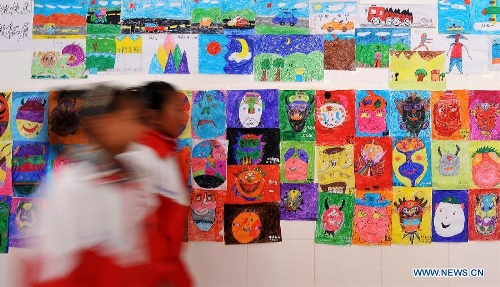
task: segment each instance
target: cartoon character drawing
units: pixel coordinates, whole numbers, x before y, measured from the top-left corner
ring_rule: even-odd
[[[261,98],[260,94],[255,92],[246,92],[239,104],[239,113],[238,115],[240,124],[245,128],[253,128],[258,127],[261,123],[261,119],[263,111],[265,107],[264,103]]]
[[[103,24],[107,22],[107,12],[106,8],[96,8],[94,12],[94,22],[99,24],[99,23]]]
[[[16,125],[19,133],[26,138],[30,139],[38,136],[42,128],[44,122],[46,99],[36,97],[26,99],[24,97],[21,101],[21,105],[18,110],[16,117]]]
[[[325,149],[319,156],[318,163],[318,178],[320,188],[323,192],[340,193],[346,193],[348,188],[347,181],[352,178],[352,175],[348,173],[347,169],[353,165],[352,152],[352,148],[335,147]]]
[[[238,165],[253,165],[261,163],[263,158],[265,142],[262,141],[263,135],[245,134],[238,132],[238,135],[236,139],[236,143],[234,145],[234,156]]]
[[[455,176],[459,174],[460,166],[461,163],[460,158],[458,155],[460,151],[460,149],[458,145],[456,145],[456,151],[453,155],[453,153],[446,153],[443,155],[441,151],[441,147],[437,147],[439,148],[437,150],[440,157],[438,161],[438,171],[440,175],[445,176]]]
[[[311,111],[311,107],[314,101],[314,97],[312,97],[301,91],[298,91],[296,94],[285,97],[285,100],[288,118],[291,127],[293,131],[297,133],[301,132],[304,128],[308,117]]]
[[[355,162],[354,169],[356,173],[357,171],[360,175],[367,176],[382,176],[384,169],[384,162],[383,157],[386,152],[381,145],[375,144],[374,140],[371,144],[365,144],[361,149],[361,153]]]
[[[262,192],[264,191],[265,181],[266,183],[265,177],[266,173],[262,169],[258,167],[246,167],[239,171],[236,176],[235,184],[232,189],[235,193],[235,196],[240,196],[246,200],[250,201],[259,200],[261,199]]]
[[[298,148],[290,148],[285,152],[284,157],[285,162],[284,165],[284,175],[286,180],[291,181],[303,181],[307,180],[307,176],[309,157],[306,151],[302,149]]]
[[[325,210],[322,216],[322,225],[324,232],[324,234],[333,237],[335,233],[342,228],[344,221],[344,216],[342,210],[345,205],[345,200],[342,200],[341,206],[334,205],[330,206],[328,203],[328,198],[325,198],[324,206]]]
[[[56,133],[57,135],[62,137],[75,134],[77,130],[79,123],[79,118],[76,113],[76,109],[77,99],[73,94],[69,96],[62,96],[57,99],[57,105],[52,111],[49,118],[49,123],[51,127],[50,131]]]
[[[492,132],[496,127],[498,117],[500,113],[500,104],[494,104],[479,102],[472,107],[471,108],[471,115],[475,118],[477,126],[482,136],[486,139],[491,139]]]
[[[387,124],[386,120],[387,114],[387,104],[386,100],[382,97],[376,94],[372,91],[367,91],[368,96],[361,99],[357,113],[357,120],[358,130],[364,133],[377,134],[385,132],[387,129]]]
[[[256,212],[246,210],[238,214],[234,219],[232,223],[232,234],[238,243],[246,244],[258,239],[261,233],[263,227],[262,222],[259,216]]]
[[[10,93],[0,93],[0,137],[5,133],[8,127],[9,122],[10,118],[10,108],[8,102],[11,95]]]
[[[191,213],[192,219],[196,226],[202,231],[209,231],[212,227],[214,223],[215,219],[216,209],[216,197],[214,191],[206,190],[194,190],[191,196]]]
[[[225,129],[225,111],[226,107],[224,94],[220,91],[212,90],[214,91],[198,91],[193,99],[192,122],[193,132],[200,138],[215,138],[224,135]]]
[[[401,120],[400,129],[410,132],[410,137],[417,137],[421,131],[425,129],[429,126],[429,122],[426,118],[426,114],[429,110],[429,99],[424,100],[417,96],[416,92],[411,92],[409,97],[402,101],[396,100],[396,107],[401,116]]]
[[[428,167],[427,152],[426,146],[424,144],[419,138],[407,138],[397,142],[397,143],[393,151],[393,156],[394,164],[393,166],[396,177],[400,181],[406,186],[414,187],[421,182],[425,175]]]
[[[441,136],[449,137],[450,136],[460,129],[462,125],[461,121],[460,108],[460,103],[458,99],[455,94],[451,91],[446,91],[440,98],[438,102],[434,104],[433,109],[433,124],[435,129],[437,133]]]
[[[495,149],[491,147],[484,146],[476,150],[476,151],[472,156],[472,177],[473,181],[478,187],[483,188],[492,188],[496,186],[500,183],[500,156],[499,152]]]
[[[325,94],[326,102],[319,108],[319,112],[317,115],[319,123],[323,126],[327,128],[334,128],[342,125],[346,119],[347,115],[346,109],[339,100],[335,99],[331,99],[331,93],[327,91]]]
[[[427,33],[422,33],[420,42],[418,46],[412,49],[414,51],[418,50],[420,48],[425,48],[427,52],[429,49],[427,45],[428,44],[432,43],[432,41],[433,39],[428,38]],[[432,22],[432,19],[431,20]]]
[[[494,194],[488,193],[480,196],[476,194],[476,204],[474,214],[474,223],[475,229],[479,234],[484,235],[490,235],[494,233],[496,229],[498,217],[498,196]]]
[[[193,149],[192,156],[193,154],[192,163],[192,172],[194,180],[201,188],[215,188],[221,186],[226,180],[226,164],[227,156],[223,145],[217,141],[213,140],[209,140],[198,143]]]
[[[463,74],[462,67],[462,61],[463,57],[462,53],[462,49],[463,47],[466,51],[468,56],[472,61],[472,58],[466,46],[460,42],[460,39],[464,39],[467,40],[467,38],[462,35],[458,34],[454,35],[451,35],[447,37],[450,38],[455,38],[454,43],[450,44],[450,48],[447,52],[446,56],[448,56],[451,50],[451,55],[450,57],[448,73],[451,73],[452,69],[456,66],[460,74]]]
[[[356,202],[354,217],[354,225],[357,233],[360,237],[362,239],[368,243],[380,243],[384,241],[389,230],[390,219],[387,207],[392,201],[384,199],[379,193],[367,193],[361,198],[356,198],[355,204]]]
[[[399,199],[398,202],[394,202],[394,205],[397,211],[400,218],[400,225],[404,233],[403,238],[409,236],[410,241],[413,245],[415,237],[420,240],[419,232],[421,227],[423,215],[427,210],[427,200],[415,196],[413,200],[406,200],[404,197]]]
[[[297,212],[298,210],[302,210],[301,207],[303,203],[303,201],[302,192],[297,188],[292,188],[294,189],[290,189],[282,199],[284,209],[289,212]]]
[[[466,219],[464,210],[465,206],[464,203],[459,203],[457,199],[452,196],[448,196],[439,203],[435,205],[435,212],[433,221],[435,230],[438,235],[442,237],[451,237],[461,233],[465,227]]]

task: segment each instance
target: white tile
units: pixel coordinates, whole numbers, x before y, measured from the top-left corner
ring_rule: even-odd
[[[231,245],[227,246],[223,243],[201,242],[191,242],[186,245],[185,259],[194,281],[193,286],[202,287],[242,287],[247,285],[247,245]]]
[[[315,286],[322,287],[340,286],[343,287],[353,286],[360,287],[374,287],[381,286],[381,247],[377,246],[337,246],[318,244],[315,247]]]
[[[420,287],[424,286],[428,287],[433,286],[443,287],[448,285],[448,279],[444,277],[439,278],[435,277],[431,278],[413,277],[413,268],[448,268],[448,243],[435,243],[427,245],[394,245],[382,248],[382,286],[387,287],[393,286],[397,287],[406,286],[416,286]]]
[[[314,241],[315,227],[316,221],[293,221],[281,220],[281,226],[282,238],[285,240],[307,240]]]
[[[449,278],[449,287],[468,286],[496,287],[500,286],[500,279],[498,275],[500,268],[500,244],[497,242],[469,242],[465,244],[449,244],[449,262],[450,268],[468,268],[469,270],[473,268],[484,268],[484,277],[480,278]]]
[[[280,243],[269,243],[248,245],[248,287],[310,287],[314,286],[314,242],[310,240],[285,240]]]

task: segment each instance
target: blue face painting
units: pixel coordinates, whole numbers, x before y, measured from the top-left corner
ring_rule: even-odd
[[[221,137],[225,134],[226,122],[225,116],[226,116],[225,94],[221,91],[214,90],[210,91],[199,91],[195,93],[193,98],[192,121],[193,136],[204,139]]]

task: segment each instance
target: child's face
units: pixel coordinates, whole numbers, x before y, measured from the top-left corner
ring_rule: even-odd
[[[166,135],[174,138],[178,137],[181,133],[187,122],[186,114],[183,108],[181,97],[172,97],[167,101],[163,105],[158,115],[158,127],[159,131]]]

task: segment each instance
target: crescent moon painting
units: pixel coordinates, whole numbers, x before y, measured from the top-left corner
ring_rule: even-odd
[[[251,74],[253,70],[253,41],[251,36],[237,35],[207,35],[199,35],[199,72],[203,74]],[[217,49],[216,53],[211,52],[210,46],[214,46],[214,43],[217,43]]]
[[[290,45],[291,41],[292,40],[288,37],[287,36],[286,45]]]

